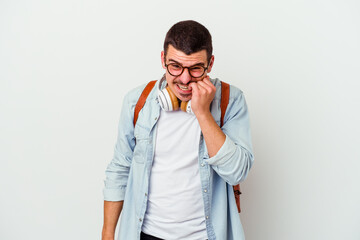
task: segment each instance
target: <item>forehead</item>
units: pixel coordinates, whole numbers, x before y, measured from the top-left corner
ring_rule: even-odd
[[[170,60],[174,60],[185,65],[193,65],[199,63],[204,63],[204,65],[207,61],[207,54],[206,50],[202,50],[188,55],[183,52],[179,50],[178,50],[171,45],[169,45],[168,48],[166,56],[166,60],[168,61]]]

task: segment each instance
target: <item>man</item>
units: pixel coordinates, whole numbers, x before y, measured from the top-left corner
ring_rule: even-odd
[[[244,236],[234,197],[232,186],[245,179],[253,162],[247,106],[242,92],[231,85],[229,99],[223,125],[219,128],[220,122],[221,84],[218,79],[210,79],[207,74],[211,72],[214,63],[211,36],[208,30],[202,25],[194,21],[183,21],[174,25],[167,33],[161,58],[162,66],[165,70],[165,76],[156,82],[139,114],[134,128],[134,110],[145,85],[130,91],[124,98],[114,156],[107,168],[104,192],[104,213],[103,240],[113,239],[117,222],[121,212],[119,235],[121,240],[144,239],[197,239],[242,240]],[[171,109],[177,108],[178,100],[181,108],[185,108],[192,113]],[[164,99],[165,95],[177,103],[173,106]]]

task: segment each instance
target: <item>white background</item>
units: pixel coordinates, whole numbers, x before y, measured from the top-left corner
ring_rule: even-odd
[[[60,1],[40,0],[24,1],[0,0],[0,239],[9,240],[16,239],[99,239],[102,225],[102,191],[105,167],[112,158],[122,98],[127,91],[138,85],[160,77],[163,72],[160,62],[160,54],[166,32],[177,21],[189,19],[197,20],[207,26],[213,37],[215,64],[211,75],[237,86],[244,91],[250,111],[254,151],[256,159],[249,177],[242,185],[242,210],[241,217],[248,240],[271,240],[360,239],[360,157],[359,148],[360,30],[360,1],[310,0],[194,1],[164,1],[64,0]]]

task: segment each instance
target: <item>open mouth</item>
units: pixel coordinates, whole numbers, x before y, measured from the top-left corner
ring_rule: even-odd
[[[184,85],[180,83],[175,83],[174,86],[175,84],[175,89],[177,93],[176,93],[177,95],[182,101],[186,99],[191,98],[192,93],[192,89],[191,86],[187,85]],[[181,95],[181,99],[180,97]]]
[[[176,84],[177,88],[181,91],[185,93],[191,93],[192,91],[191,87],[188,85],[184,85],[177,83]]]
[[[189,90],[189,86],[186,86],[177,84],[177,85],[180,89],[185,91]]]

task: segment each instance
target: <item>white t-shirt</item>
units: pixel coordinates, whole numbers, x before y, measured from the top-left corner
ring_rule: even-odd
[[[179,111],[170,111],[172,112],[161,111],[160,117],[158,121],[154,160],[151,172],[150,179],[147,210],[144,219],[142,230],[144,233],[164,239],[176,239],[199,240],[207,239],[204,210],[199,171],[199,165],[198,156],[201,130],[195,115]]]

